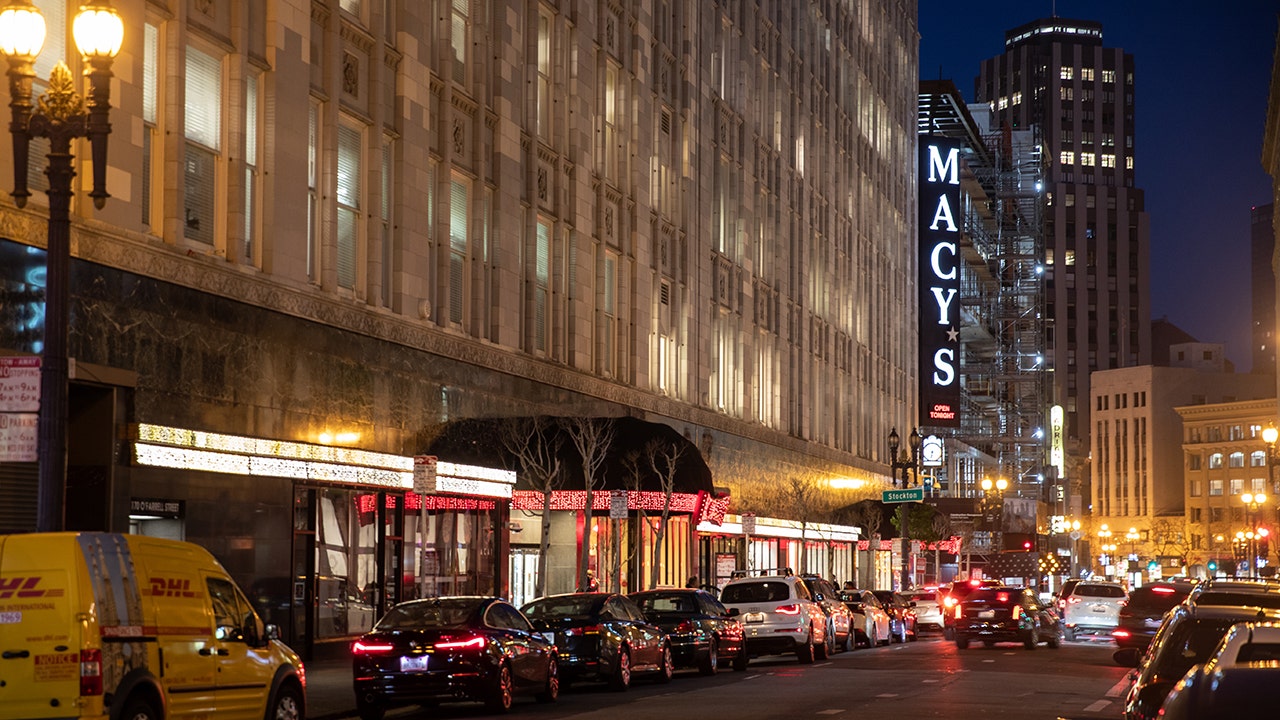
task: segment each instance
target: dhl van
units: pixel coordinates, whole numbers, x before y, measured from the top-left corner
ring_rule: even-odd
[[[279,640],[276,626],[265,626],[230,576],[208,550],[190,543],[134,535],[88,532],[0,535],[0,720],[48,720],[66,718],[93,718],[97,720],[165,720],[181,718],[238,718],[244,720],[305,720],[305,673],[299,657]]]

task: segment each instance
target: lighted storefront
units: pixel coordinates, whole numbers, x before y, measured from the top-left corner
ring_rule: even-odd
[[[499,594],[504,582],[502,573],[510,495],[516,479],[512,472],[446,462],[437,462],[433,493],[414,493],[413,458],[349,448],[228,435],[144,424],[134,429],[135,487],[162,480],[172,494],[195,496],[203,517],[166,518],[162,527],[139,515],[132,523],[139,533],[182,536],[210,547],[245,588],[268,622],[278,623],[289,643],[309,657],[345,647],[348,638],[367,630],[385,609],[404,599],[457,594]],[[199,497],[214,487],[225,500],[212,508]],[[280,497],[291,498],[288,516],[281,512]],[[206,514],[220,511],[232,517],[221,519]],[[217,528],[242,528],[219,536]],[[245,513],[256,520],[242,522]],[[180,498],[188,508],[192,499]]]
[[[700,540],[699,551],[711,585],[722,588],[736,571],[753,573],[790,568],[793,572],[815,574],[842,582],[856,577],[857,559],[854,549],[860,532],[859,527],[817,523],[805,523],[774,518],[727,515],[718,527],[702,522],[697,528]]]

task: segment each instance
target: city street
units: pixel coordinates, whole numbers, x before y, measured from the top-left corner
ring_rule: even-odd
[[[541,705],[522,697],[513,709],[514,715],[541,718],[614,718],[666,720],[700,715],[725,720],[822,717],[867,720],[903,720],[907,718],[1093,718],[1118,718],[1120,711],[1126,670],[1111,662],[1112,642],[1100,640],[1066,643],[1059,651],[1041,646],[1032,652],[1008,643],[990,649],[978,644],[963,652],[936,635],[911,643],[838,654],[828,661],[804,667],[788,656],[754,659],[746,672],[722,671],[714,677],[702,677],[691,671],[680,671],[670,685],[639,681],[628,692],[616,693],[595,684],[573,686],[554,705]],[[479,704],[451,704],[429,712],[432,718],[491,718]],[[389,717],[422,717],[426,714],[416,708],[390,712]]]

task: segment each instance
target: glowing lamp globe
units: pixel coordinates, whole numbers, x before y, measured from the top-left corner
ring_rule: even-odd
[[[46,24],[39,10],[27,0],[18,0],[0,10],[0,52],[9,57],[34,59],[42,49],[46,34]]]

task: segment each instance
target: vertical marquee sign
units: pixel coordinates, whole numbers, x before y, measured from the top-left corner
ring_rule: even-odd
[[[922,425],[958,428],[960,399],[959,368],[959,246],[962,221],[960,199],[960,142],[946,138],[922,135],[919,146],[919,258],[920,324],[919,351],[920,380],[919,385]]]

